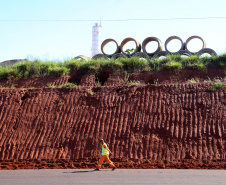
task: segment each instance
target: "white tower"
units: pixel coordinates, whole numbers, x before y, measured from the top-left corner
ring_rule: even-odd
[[[100,24],[99,26],[97,22],[92,28],[92,57],[97,54],[101,53],[101,28],[102,28]]]

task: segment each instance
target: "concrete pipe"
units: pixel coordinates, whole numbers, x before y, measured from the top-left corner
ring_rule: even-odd
[[[110,59],[108,57],[103,54],[97,54],[93,56],[92,59],[101,59],[99,58]]]
[[[141,50],[141,45],[139,41],[133,38],[125,38],[121,43],[120,48],[122,53],[128,56],[131,56],[137,52],[140,52]],[[135,52],[134,50],[131,54],[130,52],[129,54],[124,51],[124,48],[127,42],[129,42],[130,41],[134,41],[135,43]]]
[[[213,49],[207,48],[203,48],[205,49],[201,49],[198,53],[197,51],[197,55],[199,55],[199,56],[206,53],[210,54],[212,56],[217,56],[217,54]]]
[[[160,51],[156,53],[153,57],[154,58],[160,58],[158,57],[169,55],[170,53],[166,51]]]
[[[11,66],[17,63],[21,62],[28,61],[27,59],[14,59],[12,60],[7,60],[0,63],[0,66]]]
[[[174,54],[178,52],[180,50],[184,50],[184,43],[182,39],[180,37],[176,36],[172,36],[168,38],[165,42],[165,50],[170,53]],[[176,39],[180,41],[181,43],[181,48],[176,52],[170,52],[167,47],[168,43],[173,40]]]
[[[121,53],[117,53],[115,54],[110,58],[117,60],[115,59],[122,58],[129,58],[127,56]]]
[[[138,52],[133,55],[131,56],[134,57],[139,56],[137,57],[148,59],[146,60],[150,61],[150,58],[146,53],[142,52]]]
[[[162,51],[162,44],[161,40],[156,37],[147,37],[142,43],[142,48],[143,52],[147,54],[147,55],[151,57],[156,53],[160,51]],[[148,53],[146,49],[147,44],[150,42],[151,42],[154,41],[158,43],[158,45],[157,49],[153,52]]]
[[[107,39],[103,41],[101,45],[101,49],[102,53],[108,57],[111,57],[115,54],[120,53],[120,47],[117,41],[113,39]],[[105,53],[105,46],[110,42],[114,42],[116,45],[116,51],[115,49],[114,53],[109,54]]]
[[[196,38],[201,40],[202,42],[202,48],[201,49],[207,48],[206,47],[206,43],[204,39],[202,37],[198,36],[192,36],[188,38],[185,43],[185,50],[189,51],[191,53],[195,53],[197,52],[192,52],[188,50],[188,44],[191,40]]]
[[[175,54],[183,55],[188,56],[190,56],[192,53],[186,50],[181,50],[176,53]]]
[[[73,59],[83,59],[87,61],[91,59],[90,57],[87,57],[83,55],[78,55],[80,56],[77,56]]]

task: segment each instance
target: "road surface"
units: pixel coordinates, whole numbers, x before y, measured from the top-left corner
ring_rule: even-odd
[[[174,169],[176,170],[160,169],[116,169],[114,172],[109,169],[104,169],[100,171],[94,171],[91,169],[63,169],[53,170],[49,169],[47,170],[0,170],[0,185],[41,185],[56,185],[60,184],[62,185],[83,184],[87,185],[91,184],[104,185],[109,185],[113,184],[122,185],[127,185],[125,184],[134,185],[140,184],[144,185],[146,184],[153,185],[183,185],[181,184],[190,185],[226,185],[226,170],[182,170]]]

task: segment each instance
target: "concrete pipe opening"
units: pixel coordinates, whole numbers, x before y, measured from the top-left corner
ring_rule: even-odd
[[[185,43],[185,49],[190,52],[192,53],[196,53],[202,49],[206,48],[206,43],[204,39],[202,37],[198,36],[192,36],[188,38]],[[189,42],[189,46],[188,44]],[[191,41],[193,42],[190,42]]]
[[[161,40],[155,37],[149,37],[145,39],[142,44],[142,48],[143,52],[147,54],[147,55],[151,57],[156,53],[160,51],[162,51],[162,44]]]
[[[114,55],[118,53],[120,53],[120,47],[117,41],[113,39],[107,39],[103,41],[101,45],[101,49],[102,53],[108,57],[112,57]]]
[[[176,36],[172,36],[168,38],[165,42],[165,50],[170,53],[175,54],[179,51],[184,49],[184,43],[182,39],[180,37]]]
[[[134,54],[141,51],[141,45],[139,41],[133,38],[125,38],[121,43],[120,48],[122,53],[128,56],[132,56]]]

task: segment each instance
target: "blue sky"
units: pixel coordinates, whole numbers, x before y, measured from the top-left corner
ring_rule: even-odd
[[[184,40],[193,35],[198,35],[202,37],[206,40],[207,47],[213,49],[219,54],[226,53],[226,18],[166,20],[134,21],[104,21],[108,20],[145,19],[193,18],[214,17],[226,17],[225,9],[226,5],[226,0],[166,0],[82,0],[6,0],[0,0],[0,62],[11,59],[34,58],[39,58],[43,60],[62,60],[71,58],[80,55],[91,56],[92,36],[92,27],[101,16],[102,22],[102,41],[108,38],[116,39],[120,43],[125,37],[133,37],[141,42],[147,37],[153,36],[157,37],[164,43],[167,38],[174,35],[178,36]],[[93,21],[8,21],[10,20],[95,20]],[[200,47],[200,41],[194,39],[189,46],[195,49]],[[175,41],[171,43],[172,50],[178,43]]]

